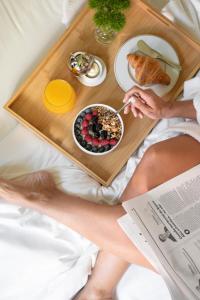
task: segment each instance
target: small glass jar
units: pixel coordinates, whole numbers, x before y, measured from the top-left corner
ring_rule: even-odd
[[[94,56],[88,53],[80,51],[78,51],[70,54],[68,61],[68,66],[71,72],[76,76],[81,76],[87,74],[88,71],[92,68],[94,61]]]
[[[107,45],[111,43],[115,38],[117,34],[114,30],[110,29],[108,29],[96,28],[95,33],[95,37],[97,41],[98,42],[104,45]]]

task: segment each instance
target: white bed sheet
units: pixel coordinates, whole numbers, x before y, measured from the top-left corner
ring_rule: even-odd
[[[68,300],[84,285],[94,263],[97,251],[97,247],[70,229],[49,218],[34,211],[13,206],[1,200],[0,207],[0,300],[26,299],[35,300],[41,299],[46,300]],[[177,123],[179,120],[164,121],[160,123],[147,138],[137,154],[131,157],[127,165],[117,177],[109,188],[102,187],[70,161],[52,147],[41,140],[11,118],[0,107],[0,173],[3,178],[14,178],[41,169],[46,169],[52,172],[58,185],[69,193],[77,194],[92,201],[105,202],[112,204],[118,200],[146,148],[151,144],[159,140],[167,138],[170,134],[162,135],[158,133],[171,124]],[[1,107],[40,60],[59,36],[65,29],[61,21],[63,4],[62,0],[0,0],[0,77],[1,87],[0,101]],[[164,282],[160,276],[141,267],[131,266],[118,285],[116,298],[122,300],[156,300],[160,299],[169,300],[170,296]],[[73,16],[72,9],[69,17]]]
[[[28,209],[23,209],[0,201],[0,260],[1,270],[0,274],[1,290],[0,300],[7,300],[17,299],[24,300],[28,297],[32,300],[41,299],[69,299],[79,289],[83,286],[94,262],[97,249],[94,245],[68,228],[47,217]],[[1,159],[0,174],[6,178],[15,178],[39,169],[46,169],[52,172],[58,185],[66,191],[94,201],[104,201],[113,202],[123,188],[119,175],[111,187],[107,189],[102,187],[54,149],[20,126],[17,126],[0,144],[0,155]],[[118,287],[117,291],[118,299],[124,300],[139,299],[144,299],[151,293],[150,299],[170,299],[167,288],[160,276],[142,268],[133,266],[127,273]],[[129,162],[129,167],[121,174],[131,174],[136,164],[133,157]],[[7,288],[12,285],[12,289]],[[145,281],[145,290],[143,287]]]

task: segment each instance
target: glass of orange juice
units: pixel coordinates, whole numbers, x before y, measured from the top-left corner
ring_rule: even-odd
[[[75,92],[73,88],[67,81],[61,79],[57,79],[49,82],[46,87],[44,91],[44,103],[47,109],[52,112],[57,113],[65,113],[72,110],[75,104],[76,96]]]

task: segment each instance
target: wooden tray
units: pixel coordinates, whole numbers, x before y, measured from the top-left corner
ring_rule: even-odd
[[[142,1],[132,1],[132,7],[126,13],[127,23],[124,29],[109,47],[102,46],[96,42],[94,36],[93,11],[85,7],[83,10],[47,56],[9,102],[5,105],[5,109],[9,111],[15,118],[32,130],[41,137],[53,145],[65,155],[74,161],[94,178],[104,185],[108,186],[126,162],[156,123],[146,117],[142,120],[133,118],[132,115],[128,116],[122,116],[125,124],[125,135],[119,147],[113,152],[107,155],[99,157],[87,155],[77,148],[73,140],[71,132],[72,123],[77,112],[87,105],[94,103],[104,103],[119,109],[124,94],[116,82],[113,69],[113,65],[116,54],[120,46],[127,40],[135,35],[144,34],[153,34],[164,38],[176,49],[180,59],[183,70],[175,88],[165,97],[173,101],[182,89],[183,82],[194,75],[200,66],[200,44],[192,39],[180,28],[173,24],[157,12]],[[71,74],[68,70],[66,61],[70,53],[78,50],[83,50],[94,54],[102,58],[106,63],[108,70],[107,78],[101,86],[91,88],[82,86]],[[44,88],[49,81],[58,78],[67,80],[74,86],[78,97],[75,109],[71,112],[64,115],[58,115],[48,112],[44,106],[42,100]]]

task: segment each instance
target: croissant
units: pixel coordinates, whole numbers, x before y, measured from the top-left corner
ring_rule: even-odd
[[[127,57],[128,61],[130,64],[135,70],[135,77],[139,84],[141,85],[154,84],[158,84],[169,85],[171,80],[167,73],[164,72],[161,67],[159,62],[157,60],[147,56],[144,56],[136,54],[128,54]]]

